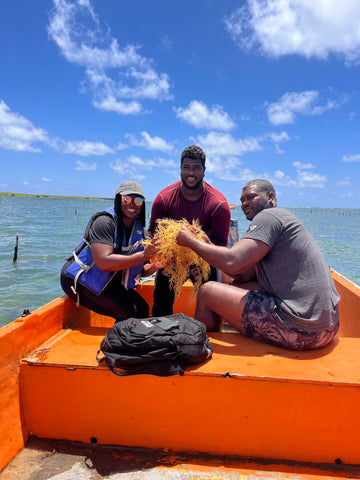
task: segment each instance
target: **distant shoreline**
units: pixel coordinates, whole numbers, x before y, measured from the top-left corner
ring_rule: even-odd
[[[0,192],[0,196],[15,197],[26,197],[43,198],[76,199],[99,200],[108,200],[112,201],[115,199],[112,197],[104,197],[82,196],[71,196],[61,195],[39,194],[28,194],[22,193],[4,192]],[[355,215],[360,216],[360,208],[356,207],[318,207],[314,206],[310,207],[306,206],[282,206],[282,208],[288,209],[299,210],[297,209],[306,210],[332,210],[341,212],[346,211],[356,211]],[[240,204],[230,204],[231,211],[235,209],[240,208]],[[153,202],[149,200],[148,202]]]
[[[0,192],[0,196],[10,196],[29,197],[33,197],[54,198],[67,198],[78,199],[107,200],[113,200],[113,198],[102,197],[80,196],[63,196],[59,195],[37,194],[28,194],[20,193],[4,192]]]

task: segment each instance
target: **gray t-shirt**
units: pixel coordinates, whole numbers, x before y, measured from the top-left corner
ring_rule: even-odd
[[[329,268],[326,263],[318,246],[300,220],[290,212],[281,208],[276,207],[261,211],[253,219],[247,231],[243,237],[259,240],[265,243],[270,247],[270,251],[257,265],[259,286],[261,291],[269,294],[275,298],[279,316],[293,327],[311,332],[318,331],[333,324],[337,318],[337,311],[336,306],[340,298],[335,288]]]
[[[89,231],[89,239],[90,243],[100,243],[113,246],[114,245],[115,227],[115,220],[108,215],[101,215],[95,219]]]

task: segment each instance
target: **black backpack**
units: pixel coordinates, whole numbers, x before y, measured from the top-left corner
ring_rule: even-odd
[[[206,333],[206,328],[204,324],[182,313],[167,316],[146,318],[145,319],[131,318],[114,324],[102,341],[96,357],[99,363],[105,361],[109,369],[117,375],[146,374],[165,376],[184,373],[184,367],[188,364],[194,364],[201,363],[211,358],[212,354],[212,348]],[[103,357],[99,359],[99,352],[103,352]],[[117,370],[119,367],[122,371]]]

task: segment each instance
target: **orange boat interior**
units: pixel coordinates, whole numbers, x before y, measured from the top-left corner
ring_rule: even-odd
[[[263,344],[234,332],[208,333],[214,351],[212,359],[205,363],[187,368],[184,376],[158,377],[150,375],[116,376],[96,360],[96,353],[107,330],[113,323],[113,319],[101,316],[75,304],[64,296],[0,329],[0,348],[3,360],[0,364],[0,470],[23,448],[29,437],[60,439],[102,445],[116,445],[197,452],[216,455],[234,455],[267,459],[338,464],[360,464],[360,288],[332,271],[333,277],[340,296],[340,331],[332,343],[326,347],[311,352],[295,352]],[[175,309],[193,316],[192,286],[187,282],[176,302]],[[142,295],[151,305],[153,281],[139,287]]]

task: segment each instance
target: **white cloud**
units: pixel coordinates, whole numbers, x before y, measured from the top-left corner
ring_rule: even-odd
[[[75,142],[66,142],[59,139],[51,139],[43,128],[36,128],[30,121],[19,114],[11,112],[9,107],[0,99],[0,148],[18,151],[34,152],[38,153],[42,150],[38,147],[34,146],[35,143],[44,143],[57,150],[62,149],[63,153],[70,154],[76,154],[82,156],[89,156],[94,155],[101,156],[110,153],[114,153],[113,149],[100,142],[79,141]],[[126,147],[123,145],[119,144],[117,149]]]
[[[197,128],[204,128],[210,130],[218,130],[227,131],[235,127],[235,124],[227,113],[224,111],[222,106],[216,105],[209,109],[206,104],[200,101],[192,100],[186,108],[174,108],[176,115],[176,117]]]
[[[258,140],[253,137],[248,137],[244,139],[235,139],[232,135],[218,132],[213,132],[213,131],[203,136],[199,135],[197,138],[197,143],[202,146],[202,147],[209,156],[240,156],[248,152],[253,152],[263,150]]]
[[[274,178],[279,181],[285,180],[283,179],[286,178],[285,173],[283,171],[279,170],[278,170],[274,172]]]
[[[160,158],[148,159],[144,159],[135,155],[131,155],[124,159],[117,159],[111,162],[110,163],[110,168],[118,174],[127,178],[131,177],[140,181],[147,177],[141,172],[145,170],[147,171],[160,170],[165,171],[169,174],[174,175],[174,169],[179,168],[179,165],[172,160]]]
[[[204,149],[207,155],[207,172],[216,174],[218,178],[229,180],[244,181],[248,181],[256,175],[248,169],[237,171],[237,169],[241,163],[239,157],[252,152],[258,152],[263,150],[262,143],[269,141],[275,143],[278,153],[282,153],[278,147],[278,143],[288,142],[290,138],[286,132],[269,132],[264,134],[259,137],[247,137],[243,139],[236,139],[231,134],[212,131],[205,135],[199,135],[194,141]]]
[[[225,27],[235,42],[245,51],[257,50],[262,54],[272,57],[279,57],[286,55],[298,54],[308,58],[315,57],[319,59],[326,59],[330,54],[334,54],[343,59],[347,64],[358,63],[360,59],[360,31],[359,27],[360,9],[360,2],[353,0],[342,0],[340,5],[338,0],[246,0],[245,4],[224,19]]]
[[[134,155],[130,155],[127,160],[130,164],[147,170],[151,170],[155,168],[158,169],[162,169],[162,170],[175,168],[179,165],[172,160],[165,159],[159,158],[149,160],[145,159],[146,160]]]
[[[336,185],[343,186],[347,186],[351,185],[351,181],[349,177],[345,177],[344,179],[340,180],[336,183]]]
[[[82,92],[90,92],[93,97],[92,103],[97,108],[104,110],[116,112],[123,115],[140,113],[142,106],[137,100],[142,99],[162,100],[171,98],[169,91],[170,87],[168,76],[163,73],[157,73],[152,66],[152,60],[142,56],[138,53],[139,47],[129,44],[120,49],[117,39],[112,37],[109,27],[102,25],[91,5],[88,1],[53,0],[54,4],[48,27],[49,36],[58,46],[62,54],[68,62],[85,67],[85,77],[82,87]]]
[[[127,149],[128,147],[128,145],[124,144],[123,144],[119,142],[117,146],[114,148],[119,151],[122,150]]]
[[[139,102],[135,101],[129,102],[118,101],[112,96],[108,96],[107,98],[103,98],[100,100],[93,100],[93,106],[98,109],[105,111],[112,111],[122,115],[134,115],[138,114],[142,112],[142,106]]]
[[[17,113],[13,113],[3,100],[0,100],[0,147],[8,150],[32,152],[41,152],[40,148],[34,146],[34,143],[40,142],[43,143],[51,143],[47,133],[44,129],[35,127],[29,120]]]
[[[45,177],[42,177],[42,181],[47,182],[52,182],[53,180],[49,178]]]
[[[111,168],[121,175],[129,175],[140,180],[146,177],[139,171],[143,170],[147,170],[149,171],[159,169],[168,173],[172,173],[174,168],[179,167],[179,165],[172,160],[160,158],[150,159],[142,159],[141,157],[134,155],[130,155],[125,160],[117,159],[110,164]]]
[[[130,155],[127,160],[129,164],[130,164],[137,167],[142,168],[146,170],[152,170],[155,165],[155,162],[151,160],[152,161],[145,160],[137,156],[133,155]]]
[[[110,168],[115,171],[118,175],[123,176],[127,178],[132,178],[137,180],[141,180],[145,179],[145,175],[142,174],[138,172],[138,168],[134,165],[130,165],[128,161],[124,160],[117,159],[111,162],[110,163]]]
[[[290,124],[294,123],[297,115],[319,115],[323,113],[327,110],[339,107],[340,102],[331,101],[327,101],[325,105],[316,105],[315,102],[318,98],[319,94],[317,91],[305,91],[301,92],[287,92],[281,97],[279,101],[273,103],[267,104],[267,114],[270,122],[275,125],[286,124]]]
[[[326,175],[322,175],[311,172],[303,171],[299,172],[298,173],[297,178],[296,180],[297,186],[301,187],[324,188],[326,181],[327,183],[327,179]]]
[[[248,169],[241,169],[239,168],[242,163],[237,157],[226,157],[212,156],[207,158],[206,167],[206,176],[210,173],[223,180],[230,181],[234,181],[245,182],[249,180],[254,177],[252,172]]]
[[[141,134],[142,139],[138,140],[135,136],[131,134],[127,134],[126,136],[129,140],[132,146],[139,146],[144,148],[148,150],[158,150],[167,153],[171,153],[173,150],[173,146],[162,138],[157,136],[151,137],[147,132],[143,131]]]
[[[275,144],[275,149],[278,154],[284,154],[285,152],[284,150],[280,148],[278,144]]]
[[[75,142],[67,142],[64,147],[63,152],[67,154],[74,154],[82,156],[92,156],[94,155],[98,156],[102,156],[109,153],[114,153],[114,150],[102,143],[98,142],[80,141]]]
[[[170,52],[172,49],[174,43],[170,38],[168,35],[164,35],[161,39],[160,46],[161,49],[165,51]]]
[[[351,121],[355,120],[355,119],[358,114],[358,112],[350,112],[349,116],[349,120]]]
[[[275,143],[281,143],[289,141],[290,139],[289,135],[285,132],[284,131],[280,133],[271,132],[266,134],[264,137],[269,139]]]
[[[351,192],[347,191],[345,192],[344,192],[340,194],[338,194],[338,197],[347,199],[350,198],[350,199],[354,198],[354,194]]]
[[[312,172],[304,171],[298,171],[296,177],[292,178],[281,170],[277,170],[271,174],[265,173],[255,174],[254,178],[266,178],[276,186],[280,186],[294,188],[324,188],[327,181],[326,175],[323,175]]]
[[[213,173],[218,178],[229,181],[242,183],[241,185],[255,178],[263,178],[268,180],[274,184],[279,195],[278,186],[293,188],[319,189],[325,187],[327,180],[327,176],[306,171],[298,171],[295,179],[281,170],[276,170],[273,172],[260,172],[252,170],[248,168],[241,168],[241,163],[237,157],[221,157],[213,156],[207,159],[207,172]]]
[[[313,169],[314,167],[312,164],[308,163],[302,163],[298,161],[296,161],[292,163],[292,166],[299,170],[306,170]]]
[[[342,160],[344,162],[360,162],[360,154],[355,154],[351,155],[343,155]]]
[[[271,123],[276,125],[293,123],[295,119],[295,113],[303,113],[307,111],[312,103],[318,96],[318,92],[314,91],[306,91],[302,92],[291,92],[284,94],[278,102],[269,104],[267,109],[268,117]]]
[[[77,160],[75,170],[82,171],[95,171],[97,168],[97,164],[95,163],[90,163],[84,162],[80,160]]]
[[[308,172],[299,171],[294,179],[292,177],[281,170],[276,170],[272,173],[266,172],[256,172],[249,169],[241,169],[236,172],[233,170],[227,179],[229,180],[245,182],[255,178],[263,178],[268,180],[275,185],[277,192],[278,190],[278,186],[293,188],[323,188],[328,178],[324,175]]]
[[[290,139],[289,135],[285,132],[284,131],[280,133],[273,132],[269,132],[265,134],[259,138],[259,141],[264,141],[268,140],[274,143],[276,151],[279,154],[283,154],[284,150],[280,149],[279,144],[281,143],[288,142]]]

